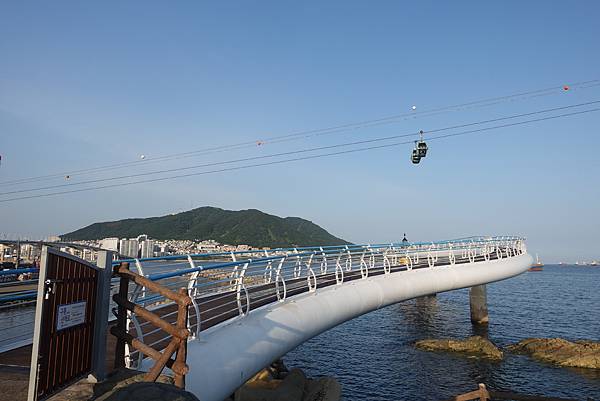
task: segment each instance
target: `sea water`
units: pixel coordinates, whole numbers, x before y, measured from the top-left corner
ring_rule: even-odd
[[[342,386],[344,400],[390,401],[395,400],[444,400],[461,393],[476,390],[479,382],[491,389],[586,400],[588,396],[600,401],[600,370],[563,368],[536,361],[527,356],[505,352],[504,361],[494,362],[448,353],[436,353],[419,350],[414,347],[415,340],[429,338],[463,338],[477,334],[484,335],[501,348],[529,337],[559,337],[571,340],[584,339],[600,341],[600,267],[546,266],[542,272],[528,272],[514,278],[487,285],[490,324],[486,327],[473,326],[470,321],[468,289],[439,294],[435,297],[417,299],[393,305],[351,320],[312,339],[286,355],[284,360],[288,367],[301,367],[308,376],[335,376]]]

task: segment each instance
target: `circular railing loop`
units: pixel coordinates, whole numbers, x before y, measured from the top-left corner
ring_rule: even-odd
[[[429,252],[428,251],[427,257],[427,261],[428,265],[430,268],[434,267],[435,263],[435,261],[433,255]]]
[[[449,252],[448,257],[450,265],[455,265],[456,261],[456,257],[454,252],[455,251],[451,249]]]
[[[240,283],[239,284],[239,288],[238,292],[237,301],[239,316],[240,316],[244,317],[248,315],[250,311],[250,300],[249,293],[244,283],[242,282]],[[246,306],[245,311],[244,313],[244,308],[242,303],[240,291],[243,291],[245,296],[246,302]]]
[[[469,249],[468,256],[470,264],[475,262],[475,250]]]
[[[491,253],[487,247],[487,244],[486,247],[484,254],[483,252],[484,260],[486,261],[490,261],[490,253]]]
[[[384,274],[390,274],[391,272],[391,264],[387,256],[388,255],[384,256],[383,261]]]
[[[323,256],[323,258],[320,263],[320,270],[321,274],[326,274],[328,269],[328,265],[327,260],[325,256]]]
[[[336,284],[339,285],[343,283],[344,279],[344,270],[341,265],[342,264],[337,263],[336,266],[335,272]]]
[[[361,277],[364,279],[368,277],[369,271],[367,263],[363,260],[361,260],[360,269]]]
[[[350,254],[346,259],[345,262],[345,268],[347,272],[350,272],[352,269],[352,258]]]
[[[278,301],[281,302],[285,301],[285,300],[287,296],[287,289],[285,281],[283,277],[279,274],[277,274],[275,280],[276,293]],[[279,281],[281,281],[281,285],[283,288],[283,295],[280,294],[280,286]]]
[[[316,291],[317,287],[317,279],[315,274],[312,268],[309,267],[309,268],[307,276],[307,280],[309,292],[313,292]]]
[[[198,295],[198,285],[197,287],[199,271],[191,273],[188,283],[188,294],[191,300],[192,306],[194,310],[196,318],[196,330],[193,329],[190,323],[190,319],[188,319],[188,328],[193,338],[198,338],[200,334],[201,328],[201,322],[200,309],[196,299]]]
[[[406,252],[405,261],[405,265],[408,271],[412,270],[413,266],[413,260],[408,253],[409,252]]]

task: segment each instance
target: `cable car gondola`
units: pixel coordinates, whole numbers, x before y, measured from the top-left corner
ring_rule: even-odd
[[[419,164],[421,157],[420,157],[417,149],[415,147],[412,152],[411,160],[413,164]]]
[[[427,153],[428,147],[426,143],[423,139],[423,135],[424,133],[422,129],[419,133],[420,135],[420,140],[416,141],[415,142],[415,147],[412,152],[411,160],[413,164],[418,164],[420,161],[420,159],[426,157]]]

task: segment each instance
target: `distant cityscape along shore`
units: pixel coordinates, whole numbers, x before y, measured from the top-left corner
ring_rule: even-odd
[[[255,250],[258,251],[270,250],[272,248],[267,247],[259,248],[254,248],[249,245],[234,245],[222,244],[214,240],[177,240],[173,239],[167,240],[157,240],[150,238],[148,235],[144,234],[133,238],[125,238],[121,239],[114,237],[100,240],[74,241],[79,244],[83,245],[96,247],[117,252],[126,257],[133,258],[145,258],[183,254],[231,252]]]
[[[176,239],[158,240],[152,238],[145,233],[134,238],[123,238],[111,237],[98,240],[86,240],[68,241],[79,247],[63,246],[58,247],[63,252],[68,253],[88,261],[96,261],[99,248],[119,253],[123,257],[134,258],[145,258],[187,254],[208,253],[223,253],[243,251],[256,251],[258,256],[263,255],[265,251],[270,251],[271,247],[253,247],[245,244],[235,245],[223,244],[211,239],[203,240]],[[32,241],[22,240],[0,241],[0,270],[19,267],[35,267],[39,265],[41,250],[40,242],[61,242],[61,236],[48,236],[45,241]],[[554,264],[563,265],[590,266],[600,266],[600,261],[595,259],[590,261],[560,262]],[[536,255],[536,264],[532,267],[545,266]]]
[[[118,238],[114,237],[95,240],[69,241],[75,245],[80,245],[76,248],[67,245],[58,247],[63,252],[68,253],[88,261],[93,261],[97,260],[98,249],[104,249],[119,253],[123,257],[134,258],[146,258],[173,255],[204,253],[222,253],[244,251],[255,251],[259,254],[272,248],[266,247],[253,247],[245,244],[237,245],[222,244],[212,239],[206,240],[155,240],[144,234],[133,238]],[[41,245],[34,241],[22,241],[13,241],[9,243],[0,243],[0,270],[9,268],[24,267],[38,267],[41,255]],[[60,242],[60,237],[48,237],[47,242]]]

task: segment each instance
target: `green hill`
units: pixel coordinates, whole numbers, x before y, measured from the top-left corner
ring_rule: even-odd
[[[201,240],[212,239],[222,243],[235,245],[246,244],[257,247],[280,247],[347,244],[349,243],[330,234],[325,230],[312,222],[296,217],[288,217],[284,218],[267,214],[255,209],[232,211],[211,207],[203,207],[180,213],[158,217],[128,219],[110,222],[95,223],[88,226],[61,236],[62,240],[95,240],[109,237],[132,238],[142,234],[146,234],[155,239],[178,239]]]

